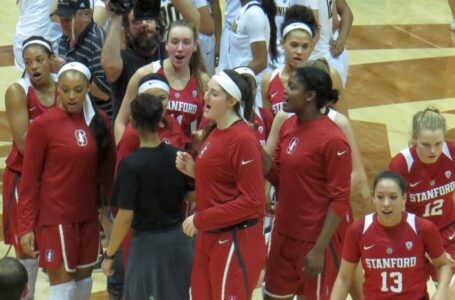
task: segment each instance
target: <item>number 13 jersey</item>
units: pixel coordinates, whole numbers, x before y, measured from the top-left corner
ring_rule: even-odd
[[[365,299],[375,300],[384,299],[405,300],[416,299],[428,299],[426,283],[428,276],[425,255],[426,251],[432,259],[439,258],[444,252],[443,244],[437,229],[431,222],[409,213],[403,212],[401,222],[395,226],[387,227],[380,224],[377,220],[377,214],[371,214],[351,225],[348,229],[345,238],[343,253],[343,260],[356,264],[360,259],[365,273],[365,281],[363,287]]]

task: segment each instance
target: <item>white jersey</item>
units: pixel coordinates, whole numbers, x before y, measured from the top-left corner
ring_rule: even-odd
[[[252,1],[243,6],[240,11],[229,32],[228,55],[228,68],[234,68],[240,66],[246,66],[252,61],[253,57],[251,51],[250,44],[259,41],[265,41],[268,51],[270,36],[270,26],[266,15],[260,5],[258,1]]]
[[[228,34],[228,44],[221,47],[227,47],[227,68],[232,68],[249,65],[253,58],[251,51],[251,44],[255,42],[265,41],[268,53],[270,36],[270,25],[267,17],[262,8],[257,1],[252,1],[242,6],[242,7]],[[261,80],[265,73],[269,71],[267,68],[256,75],[257,89],[256,97],[255,99],[256,107],[262,107],[261,86]]]
[[[13,44],[13,49],[16,67],[22,72],[24,69],[24,65],[22,57],[22,45],[23,41],[32,36],[35,35],[41,36],[50,42],[55,53],[58,46],[58,40],[62,34],[62,32],[59,24],[52,22],[49,17],[51,5],[53,0],[21,0],[19,4],[19,19],[16,25],[16,29]]]
[[[274,0],[275,4],[277,8],[277,13],[275,19],[276,26],[277,30],[277,39],[276,43],[277,43],[278,56],[276,62],[269,62],[275,67],[279,66],[284,64],[284,51],[281,46],[281,27],[284,22],[284,17],[287,10],[290,6],[298,4],[299,5],[303,5],[308,7],[313,10],[318,9],[318,5],[317,0]]]
[[[229,31],[232,24],[235,20],[237,16],[238,16],[241,9],[241,4],[240,0],[226,0],[225,3],[225,8],[224,15],[225,25]]]
[[[215,35],[213,34],[209,36],[202,33],[199,33],[198,37],[199,41],[199,45],[201,52],[202,58],[204,59],[207,69],[207,73],[211,76],[215,73]],[[198,9],[208,6],[209,10],[211,11],[210,5],[207,0],[193,0],[194,5]]]
[[[336,70],[342,81],[343,87],[347,86],[346,85],[347,79],[349,72],[349,61],[348,54],[346,49],[337,57],[333,57],[330,52],[330,41],[334,39],[333,30],[333,16],[332,16],[335,4],[335,0],[318,0],[319,21],[320,31],[320,36],[319,40],[309,58],[313,60],[322,57],[326,59],[330,66],[332,68]]]
[[[61,32],[55,31],[53,22],[51,22],[49,17],[52,0],[21,0],[19,4],[20,6],[19,19],[16,25],[16,34],[25,39],[33,35],[37,35],[42,36],[50,41],[54,41],[60,37]]]
[[[311,55],[310,59],[315,59],[319,57],[325,57],[330,54],[330,42],[333,38],[333,15],[332,17],[333,9],[335,4],[335,0],[318,0],[319,20],[320,32],[320,36],[319,40],[314,49]]]

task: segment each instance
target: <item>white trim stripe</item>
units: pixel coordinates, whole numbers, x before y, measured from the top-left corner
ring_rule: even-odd
[[[221,300],[224,300],[225,289],[226,285],[227,276],[229,269],[230,264],[232,259],[232,257],[234,250],[234,242],[232,241],[228,256],[225,267],[223,275],[222,285],[221,292]]]
[[[87,268],[97,264],[99,261],[98,256],[95,261],[91,263],[82,265],[77,265],[76,268],[78,269]]]
[[[409,173],[413,164],[414,160],[411,154],[410,149],[411,148],[407,148],[399,152],[402,154],[406,161],[408,169],[408,171]]]
[[[450,151],[446,142],[444,142],[443,145],[442,149],[442,153],[448,157],[451,161],[453,160],[451,155],[450,152]]]
[[[365,218],[363,231],[363,235],[365,233],[372,224],[373,222],[373,216],[374,214],[372,213],[365,216]]]
[[[285,299],[295,296],[293,295],[295,294],[291,294],[282,296],[274,294],[269,292],[265,289],[264,288],[264,293],[274,298]]]
[[[64,263],[66,271],[69,272],[74,272],[77,270],[75,269],[70,269],[68,265],[68,261],[67,259],[65,243],[63,229],[62,224],[60,224],[58,225],[60,237],[61,243],[61,249]]]
[[[317,300],[320,300],[320,295],[321,285],[321,281],[322,275],[320,272],[317,277],[317,282],[316,297]]]
[[[413,230],[416,234],[417,234],[415,218],[415,215],[411,213],[408,213],[407,218],[407,222],[409,225]]]

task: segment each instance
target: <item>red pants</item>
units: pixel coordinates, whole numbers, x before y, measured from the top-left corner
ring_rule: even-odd
[[[241,300],[247,298],[247,293],[250,299],[259,279],[260,273],[264,266],[266,257],[266,248],[261,224],[257,224],[251,227],[236,231],[238,250],[243,262],[243,266],[239,263],[239,259],[233,241],[233,232],[215,233],[216,234],[201,232],[196,237],[195,255],[191,279],[191,293],[192,299],[204,300],[231,299]],[[248,291],[245,289],[248,284]],[[243,275],[246,271],[246,277]]]

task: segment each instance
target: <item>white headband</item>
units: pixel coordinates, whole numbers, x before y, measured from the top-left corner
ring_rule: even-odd
[[[65,72],[69,70],[73,70],[78,71],[81,73],[89,80],[91,79],[91,74],[89,70],[84,64],[77,62],[66,63],[63,67],[61,67],[58,73],[58,79],[60,79],[61,75]],[[87,92],[83,105],[83,112],[85,121],[87,126],[89,126],[92,120],[95,115],[95,111],[91,102],[89,94]]]
[[[256,78],[256,76],[254,72],[251,68],[247,67],[238,67],[233,70],[235,71],[239,74],[247,74],[253,77],[254,78]]]
[[[242,97],[241,96],[241,92],[237,85],[235,83],[225,72],[221,71],[217,73],[211,77],[220,84],[223,89],[229,94],[233,97],[237,99],[237,101],[241,101]]]
[[[306,24],[301,22],[295,22],[286,26],[283,30],[282,36],[283,38],[291,31],[297,29],[301,29],[307,32],[310,36],[312,38],[313,36],[311,28]]]
[[[151,80],[146,81],[139,86],[138,90],[138,94],[141,94],[152,88],[157,88],[163,90],[168,94],[169,94],[170,90],[169,85],[164,82],[160,80],[153,79]]]
[[[91,78],[91,74],[89,69],[88,68],[88,67],[81,63],[77,62],[71,62],[66,64],[61,67],[58,73],[58,78],[60,78],[63,73],[69,70],[73,70],[81,72],[89,81]]]
[[[53,52],[51,48],[48,43],[47,43],[43,41],[38,39],[34,39],[29,41],[21,47],[24,49],[29,46],[32,45],[40,45],[44,47],[50,51],[51,53]]]

